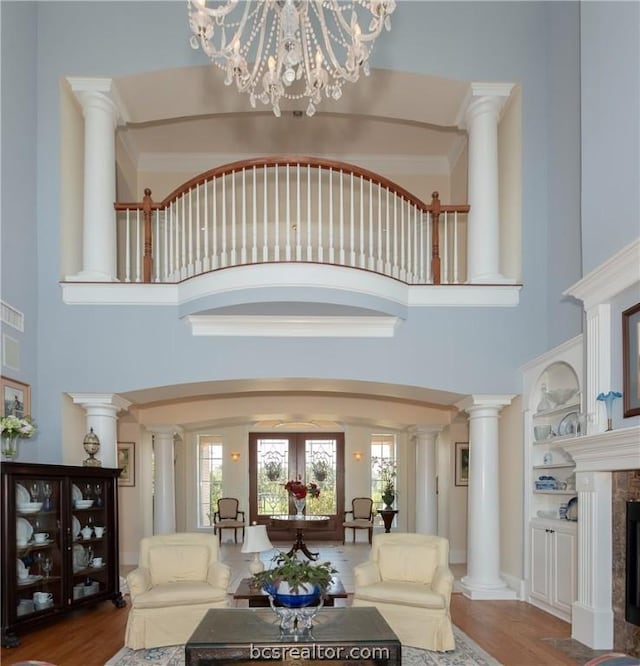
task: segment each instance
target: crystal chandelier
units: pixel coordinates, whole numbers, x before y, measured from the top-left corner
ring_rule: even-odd
[[[369,76],[369,57],[375,41],[384,27],[390,31],[390,16],[397,6],[394,0],[188,0],[189,22],[192,33],[191,44],[194,49],[201,47],[214,64],[225,71],[225,85],[235,82],[239,92],[247,92],[254,109],[257,101],[271,106],[275,115],[280,117],[280,102],[282,98],[293,100],[308,100],[306,114],[312,117],[323,96],[337,100],[341,97],[343,83],[358,81],[361,70]]]

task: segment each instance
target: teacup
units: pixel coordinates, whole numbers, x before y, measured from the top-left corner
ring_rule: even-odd
[[[101,557],[96,557],[92,559],[92,566],[95,567],[101,567],[103,564],[103,558]]]
[[[95,536],[98,538],[102,538],[104,534],[105,530],[105,528],[100,526],[101,527],[96,526],[95,528],[94,526]]]
[[[33,536],[35,542],[38,543],[45,543],[49,538],[49,534],[47,533],[35,533]]]
[[[18,570],[18,577],[20,580],[24,580],[28,579],[29,575],[29,569],[27,568],[21,568],[19,569]]]
[[[93,531],[91,527],[87,526],[81,530],[82,537],[85,539],[89,539],[92,537]]]
[[[44,592],[35,592],[33,595],[33,601],[37,604],[45,604],[48,602],[53,600],[53,594]]]

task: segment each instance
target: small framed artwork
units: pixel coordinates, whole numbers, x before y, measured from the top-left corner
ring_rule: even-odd
[[[455,442],[455,486],[468,486],[469,474],[469,442]]]
[[[639,345],[640,333],[640,303],[622,312],[623,354],[623,414],[624,418],[640,415],[640,349]]]
[[[0,379],[0,384],[3,403],[2,404],[2,416],[14,415],[20,418],[31,415],[31,404],[30,385],[2,376]]]
[[[135,442],[117,442],[118,462],[117,460],[118,466],[122,471],[118,480],[119,486],[135,486]]]

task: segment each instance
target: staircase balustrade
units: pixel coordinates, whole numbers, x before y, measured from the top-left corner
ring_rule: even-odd
[[[240,161],[211,170],[190,179],[160,202],[153,202],[151,190],[146,188],[142,203],[115,203],[118,237],[118,279],[125,282],[177,282],[208,272],[241,265],[280,262],[307,262],[342,266],[371,271],[411,284],[461,284],[466,280],[466,240],[468,205],[442,205],[437,192],[433,192],[431,204],[427,204],[382,176],[349,164],[315,158],[274,157]]]

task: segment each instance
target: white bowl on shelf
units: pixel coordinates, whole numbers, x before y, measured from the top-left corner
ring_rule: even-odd
[[[94,501],[95,500],[87,499],[83,499],[81,500],[76,500],[75,503],[75,507],[79,509],[85,509],[89,508],[93,505]]]
[[[534,434],[536,441],[541,441],[549,438],[552,432],[552,428],[551,425],[535,425],[534,428]]]
[[[42,509],[43,503],[41,502],[17,502],[17,510],[22,513],[36,513]]]
[[[555,404],[556,408],[565,404],[573,397],[578,393],[578,388],[560,388],[547,391],[547,397]]]

